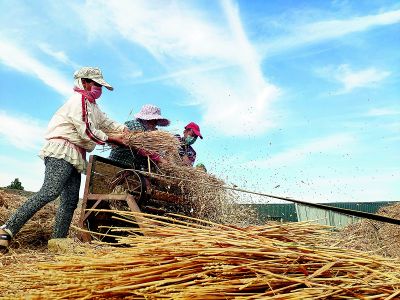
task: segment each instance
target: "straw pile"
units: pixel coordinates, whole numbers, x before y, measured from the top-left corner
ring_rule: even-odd
[[[51,235],[56,209],[55,203],[50,203],[33,216],[33,218],[25,224],[19,233],[13,240],[13,248],[34,248],[43,247],[47,242]],[[0,190],[0,224],[3,224],[11,215],[19,207],[26,201],[27,197],[8,191]]]
[[[53,201],[40,210],[24,225],[19,233],[12,239],[12,249],[37,249],[47,246],[47,241],[50,239],[53,227],[57,206],[57,201]],[[26,201],[28,197],[35,193],[25,192],[20,194],[16,191],[0,189],[0,224],[1,226],[14,212],[18,208]],[[79,216],[79,212],[76,212],[72,223],[77,224]],[[76,235],[76,231],[71,231],[72,235]]]
[[[120,239],[120,242],[131,247],[115,248],[103,248],[92,254],[88,254],[84,257],[77,255],[58,256],[55,262],[19,265],[17,271],[13,268],[4,268],[4,274],[0,279],[4,299],[114,299],[118,298],[131,299],[258,299],[262,298],[275,299],[332,299],[347,298],[370,299],[396,299],[400,294],[400,265],[398,261],[376,256],[370,256],[362,252],[324,246],[318,246],[317,242],[326,239],[326,231],[320,225],[303,224],[278,224],[271,226],[239,228],[207,223],[188,223],[134,214],[145,224],[145,236],[135,235]]]
[[[347,248],[373,252],[373,253],[388,257],[395,257],[400,258],[400,233],[398,225],[391,224],[365,219],[357,223],[352,224],[342,229],[338,234],[337,240],[339,246]],[[377,214],[393,218],[400,219],[400,204],[395,204],[383,207],[378,210]]]

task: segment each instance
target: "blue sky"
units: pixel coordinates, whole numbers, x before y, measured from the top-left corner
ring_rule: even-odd
[[[0,186],[5,186],[18,176],[27,190],[39,190],[43,179],[43,162],[36,155],[44,142],[43,134],[52,115],[72,92],[72,73],[81,66],[99,66],[115,90],[111,92],[105,90],[99,104],[110,117],[120,122],[126,121],[146,103],[157,104],[171,121],[170,132],[180,133],[187,122],[194,121],[200,125],[204,138],[194,145],[198,155],[197,162],[203,162],[211,173],[242,188],[314,202],[343,201],[400,201],[400,3],[396,1],[373,0],[367,1],[70,1],[30,1],[0,0],[0,39]],[[243,198],[247,201],[270,201],[262,198]],[[99,147],[97,154],[108,155]]]

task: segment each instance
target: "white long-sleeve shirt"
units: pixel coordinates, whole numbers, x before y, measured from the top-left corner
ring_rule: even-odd
[[[78,169],[82,173],[86,167],[86,160],[79,148],[81,148],[89,152],[93,151],[97,144],[104,145],[108,138],[108,133],[122,132],[125,126],[110,119],[100,109],[96,103],[91,103],[78,92],[74,92],[74,94],[68,99],[64,105],[60,107],[49,122],[47,131],[45,135],[47,142],[40,152],[40,157],[44,158],[48,156],[67,160]]]

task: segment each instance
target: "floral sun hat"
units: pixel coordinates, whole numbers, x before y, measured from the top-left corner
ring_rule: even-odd
[[[170,122],[169,120],[161,116],[161,112],[160,108],[154,105],[149,104],[143,105],[139,113],[135,114],[135,118],[143,120],[156,120],[158,121],[157,125],[160,126],[167,126],[171,123]]]

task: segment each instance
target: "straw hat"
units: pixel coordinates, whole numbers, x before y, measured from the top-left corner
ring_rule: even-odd
[[[74,79],[76,79],[85,78],[90,79],[101,85],[106,87],[107,89],[112,91],[114,89],[113,88],[110,84],[105,81],[103,77],[102,72],[99,68],[95,67],[82,67],[74,73]]]
[[[171,123],[170,122],[169,120],[161,116],[161,110],[157,106],[149,104],[145,104],[147,105],[143,105],[139,113],[135,114],[135,118],[143,120],[156,120],[158,121],[157,125],[160,126],[167,126]]]

